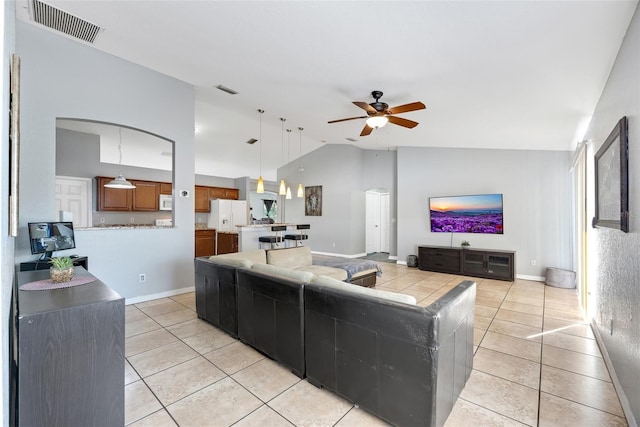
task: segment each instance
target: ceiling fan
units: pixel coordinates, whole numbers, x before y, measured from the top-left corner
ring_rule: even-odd
[[[413,128],[419,124],[418,122],[398,117],[394,115],[427,108],[422,102],[415,102],[390,108],[388,104],[378,100],[383,96],[383,92],[379,91],[372,91],[371,95],[375,100],[375,102],[369,103],[357,101],[353,101],[354,104],[367,112],[367,116],[361,116],[329,121],[328,124],[358,119],[367,118],[365,126],[359,136],[367,136],[376,128],[384,126],[387,122],[408,128]]]

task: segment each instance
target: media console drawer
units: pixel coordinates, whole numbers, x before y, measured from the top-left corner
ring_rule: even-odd
[[[418,255],[419,259],[419,268],[423,270],[443,272],[448,273],[459,274],[461,270],[461,255],[460,250],[451,248],[425,247],[419,247],[419,251]]]

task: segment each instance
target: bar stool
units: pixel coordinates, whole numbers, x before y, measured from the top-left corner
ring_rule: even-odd
[[[295,246],[302,246],[302,241],[308,239],[308,233],[302,230],[310,230],[310,224],[299,224],[296,227],[299,233],[295,234],[288,234],[284,236],[284,240],[289,240],[295,242]]]
[[[269,244],[271,249],[278,246],[279,243],[283,242],[282,232],[286,230],[287,226],[272,226],[270,230],[277,234],[273,235],[263,236],[259,237],[258,241],[259,240],[261,247],[263,243]]]

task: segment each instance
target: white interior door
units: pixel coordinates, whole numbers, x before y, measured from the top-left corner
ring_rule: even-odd
[[[92,225],[91,216],[91,204],[92,194],[91,179],[87,178],[56,176],[55,186],[56,190],[56,207],[57,211],[66,211],[72,213],[74,227],[89,227]]]
[[[365,247],[367,253],[381,252],[380,203],[380,194],[372,191],[366,191],[366,217],[365,221],[366,233],[366,240]]]
[[[381,193],[380,196],[380,252],[390,253],[390,193]]]

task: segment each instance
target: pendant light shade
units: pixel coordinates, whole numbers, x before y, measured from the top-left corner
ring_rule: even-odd
[[[261,109],[258,109],[259,114],[259,141],[258,141],[260,145],[259,151],[260,155],[260,163],[259,161],[260,169],[260,173],[259,178],[257,184],[256,192],[259,193],[264,193],[264,184],[263,179],[261,174],[262,160],[262,144],[263,144],[261,132],[261,121],[262,115],[265,111]]]
[[[297,193],[297,197],[300,198],[304,197],[304,190],[302,184],[303,183],[299,183]],[[303,129],[302,127],[298,127],[299,131],[299,157],[301,160],[301,151],[302,133]],[[303,171],[304,173],[304,167],[301,161],[298,171],[302,173]]]
[[[283,159],[284,155],[284,122],[287,120],[284,118],[280,118],[281,122],[281,144],[282,142],[281,149],[281,160]],[[284,179],[281,179],[279,189],[279,195],[284,196],[286,195],[286,184]]]
[[[286,195],[286,184],[284,180],[285,179],[281,179],[279,189],[279,195]]]
[[[292,199],[292,195],[291,188],[289,187],[287,187],[286,192],[286,199]]]
[[[300,198],[304,197],[304,189],[302,185],[302,183],[301,182],[298,186],[297,193],[297,197]]]
[[[120,189],[132,189],[137,187],[125,179],[122,173],[122,128],[119,128],[119,142],[118,146],[119,156],[119,164],[120,172],[118,176],[113,180],[103,186],[107,188]]]

